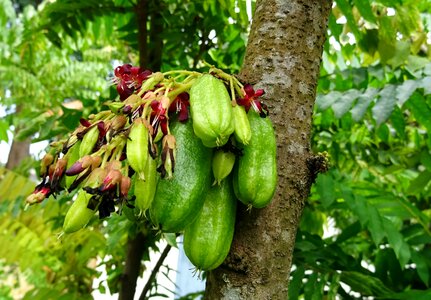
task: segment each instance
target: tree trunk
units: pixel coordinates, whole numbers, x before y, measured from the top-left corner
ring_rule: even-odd
[[[29,156],[30,143],[30,139],[26,139],[22,141],[13,140],[8,157],[7,163],[6,164],[6,168],[11,170],[18,166],[23,159]]]
[[[240,77],[243,82],[251,83],[266,91],[264,98],[269,107],[271,119],[275,126],[277,136],[278,180],[278,187],[272,203],[264,209],[253,209],[250,214],[244,206],[239,207],[235,235],[230,254],[222,266],[208,274],[205,299],[287,299],[289,278],[296,233],[304,205],[316,174],[308,166],[313,157],[310,148],[310,141],[312,121],[312,112],[316,91],[322,51],[326,35],[327,21],[332,5],[332,1],[298,0],[285,1],[277,0],[263,0],[257,2],[243,67]]]
[[[127,244],[126,260],[125,264],[124,271],[121,278],[121,285],[119,295],[119,300],[133,300],[135,295],[137,278],[139,277],[141,268],[141,260],[143,253],[147,250],[146,247],[145,240],[146,238],[143,233],[139,232],[135,237],[129,237]]]
[[[31,138],[26,138],[25,140],[21,141],[15,140],[15,138],[12,142],[7,161],[6,166],[7,169],[11,170],[18,166],[21,162],[24,159],[30,155],[30,150]],[[22,110],[22,105],[18,105],[16,110],[16,114],[19,114]],[[15,129],[15,134],[19,131],[16,127]]]

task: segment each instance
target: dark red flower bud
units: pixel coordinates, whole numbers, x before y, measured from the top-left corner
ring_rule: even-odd
[[[79,118],[81,119],[79,121],[82,126],[86,127],[90,127],[91,125],[91,123],[87,120],[83,118]]]

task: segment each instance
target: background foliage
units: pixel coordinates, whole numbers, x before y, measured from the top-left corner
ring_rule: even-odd
[[[314,118],[313,150],[329,154],[331,167],[328,173],[319,175],[306,205],[297,239],[288,299],[337,299],[362,299],[366,297],[385,299],[431,299],[431,219],[430,199],[431,191],[431,138],[431,49],[431,4],[427,1],[402,1],[336,0],[329,22],[328,39],[324,50]],[[7,115],[0,120],[0,140],[7,141],[7,131],[15,130],[15,138],[31,137],[35,140],[51,140],[65,134],[76,126],[80,117],[100,109],[104,101],[115,96],[109,80],[114,65],[125,62],[137,63],[139,55],[136,3],[132,1],[63,1],[35,3],[1,0],[0,22],[3,29],[0,33],[0,98]],[[42,205],[23,210],[23,199],[35,185],[30,179],[10,170],[2,170],[0,176],[0,264],[5,271],[0,272],[0,280],[13,276],[24,278],[30,284],[24,299],[60,299],[91,298],[93,279],[101,275],[94,267],[100,265],[107,269],[109,293],[119,292],[119,279],[123,271],[127,238],[146,228],[123,215],[113,217],[102,223],[94,219],[89,228],[66,238],[57,239],[64,215],[70,203],[71,195],[45,201]],[[148,1],[148,52],[160,52],[160,57],[148,57],[147,65],[151,67],[158,58],[161,69],[202,68],[205,60],[233,72],[240,70],[250,20],[247,13],[255,4],[250,1],[189,1]],[[21,284],[0,288],[0,298],[12,299],[11,292]],[[157,250],[156,237],[147,240],[146,248]],[[84,108],[67,106],[78,99]],[[149,295],[158,293],[154,281]],[[148,249],[143,259],[150,259]]]

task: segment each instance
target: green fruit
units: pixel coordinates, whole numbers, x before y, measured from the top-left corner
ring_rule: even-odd
[[[126,151],[127,159],[131,168],[136,172],[141,180],[145,180],[145,169],[149,151],[148,150],[148,130],[142,118],[137,118],[131,126],[130,132],[127,140]]]
[[[75,201],[73,203],[66,214],[63,226],[63,231],[66,233],[72,233],[77,231],[85,227],[94,215],[96,211],[91,209],[87,208],[88,203],[92,195],[88,193],[83,190],[80,190]]]
[[[212,162],[212,166],[213,174],[215,179],[215,183],[220,184],[220,182],[230,174],[233,168],[235,161],[235,156],[236,155],[231,152],[222,150],[217,150],[214,154]]]
[[[63,229],[64,233],[72,233],[77,231],[85,227],[94,215],[97,209],[94,210],[87,208],[89,202],[93,195],[89,194],[84,190],[82,189],[78,191],[77,197],[71,206],[66,214],[65,219],[63,225]],[[84,185],[91,188],[99,187],[102,183],[107,173],[106,169],[99,168],[95,168],[92,172],[87,179]]]
[[[251,136],[251,132],[250,123],[248,119],[247,114],[244,108],[245,107],[239,106],[241,105],[236,105],[233,109],[233,114],[234,128],[235,126],[234,133],[235,139],[239,142],[245,145],[249,143]]]
[[[134,194],[136,198],[135,201],[135,205],[140,211],[145,212],[150,206],[154,198],[156,190],[158,175],[157,170],[157,164],[156,160],[149,157],[147,161],[146,167],[144,171],[145,176],[145,180],[140,179],[137,175],[134,178]]]
[[[276,149],[276,140],[273,127],[269,118],[262,118],[255,112],[250,110],[248,114],[252,135],[249,144],[243,148],[243,155],[239,157],[238,162],[234,169],[233,181],[235,193],[238,199],[245,204],[258,208],[268,205],[271,201],[276,188],[277,182]]]
[[[99,137],[99,130],[97,124],[95,124],[87,131],[82,139],[80,146],[79,153],[79,157],[84,157],[82,156],[88,155],[92,153],[95,146]]]
[[[80,151],[80,147],[81,141],[78,141],[69,149],[67,154],[68,158],[66,169],[66,170],[70,168],[75,162],[79,160],[80,156],[79,157]],[[72,176],[64,176],[65,178],[65,184],[66,188],[69,188],[76,178],[78,176],[76,175]]]
[[[170,122],[171,134],[175,135],[176,143],[176,152],[175,171],[172,179],[160,179],[158,183],[155,197],[150,208],[150,217],[153,223],[160,229],[166,232],[178,232],[184,229],[186,225],[193,221],[203,204],[203,197],[210,185],[212,149],[204,147],[202,143],[194,134],[191,120],[184,124],[177,121]]]
[[[193,122],[194,133],[202,140],[204,145],[208,147],[222,146],[228,141],[229,137],[234,131],[234,126],[232,118],[232,108],[230,96],[225,86],[222,81],[209,74],[206,74],[197,79],[190,89],[190,103],[191,115]]]
[[[219,266],[225,259],[229,252],[233,237],[235,224],[236,202],[233,192],[230,180],[224,180],[220,185],[214,186],[207,192],[203,207],[195,221],[184,229],[184,247],[185,253],[192,263],[200,270],[212,270]]]

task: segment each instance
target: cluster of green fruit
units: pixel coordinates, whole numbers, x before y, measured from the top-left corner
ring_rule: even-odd
[[[273,127],[267,115],[266,106],[257,99],[264,90],[255,91],[251,85],[243,85],[235,77],[215,68],[204,74],[190,71],[151,72],[129,65],[122,65],[115,70],[117,89],[120,95],[120,100],[107,103],[108,109],[81,120],[81,125],[64,141],[52,143],[50,150],[41,161],[41,182],[27,199],[28,204],[39,203],[48,196],[55,195],[64,190],[69,192],[76,191],[76,197],[64,220],[63,231],[70,234],[84,227],[98,210],[100,218],[108,217],[114,211],[120,212],[124,204],[135,209],[140,217],[147,218],[162,232],[183,233],[185,252],[193,264],[200,270],[211,270],[220,265],[228,254],[233,237],[237,199],[249,207],[261,208],[269,204],[275,191],[277,178],[276,167],[276,145]]]

